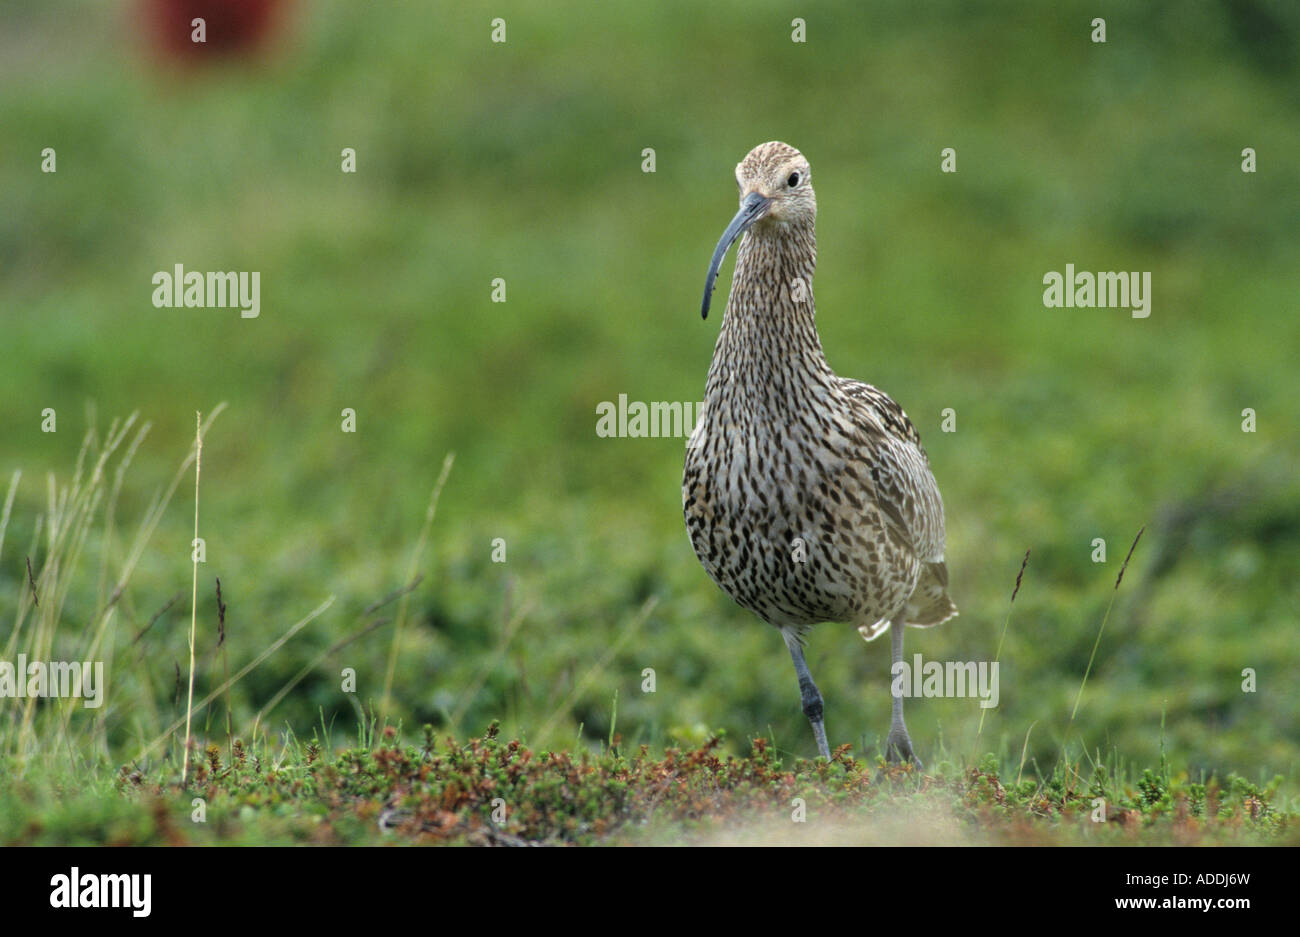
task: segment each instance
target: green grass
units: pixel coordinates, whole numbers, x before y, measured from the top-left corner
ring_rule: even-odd
[[[759,734],[790,768],[815,751],[786,654],[774,632],[719,594],[692,556],[680,522],[681,440],[597,438],[595,406],[604,399],[699,400],[718,325],[696,315],[708,254],[735,207],[731,166],[759,141],[785,138],[811,159],[819,198],[818,322],[832,366],[891,392],[919,426],[945,498],[955,621],[908,635],[908,651],[943,660],[1002,660],[1001,705],[984,717],[973,700],[923,699],[908,704],[910,732],[950,801],[992,752],[1007,791],[1122,762],[1117,804],[1151,767],[1191,799],[1192,784],[1270,786],[1279,817],[1300,797],[1295,609],[1300,605],[1300,400],[1295,393],[1298,162],[1294,159],[1300,20],[1286,3],[1018,4],[822,4],[808,14],[809,43],[793,44],[782,5],[621,5],[572,14],[520,3],[428,13],[421,5],[302,4],[289,37],[259,62],[177,73],[153,62],[116,4],[11,3],[3,14],[0,173],[0,499],[0,661],[22,653],[104,659],[110,685],[104,707],[0,700],[6,841],[165,840],[148,811],[161,802],[181,837],[227,834],[192,830],[179,780],[188,659],[193,419],[229,402],[204,437],[195,701],[267,655],[195,714],[196,756],[215,743],[228,767],[236,735],[265,762],[289,744],[286,771],[309,774],[292,740],[373,716],[465,741],[499,719],[501,736],[597,765],[614,729],[652,764],[723,735],[709,757],[745,759]],[[812,631],[807,660],[826,698],[828,736],[874,767],[889,715],[887,648],[830,623]],[[152,308],[150,275],[172,267],[260,270],[263,314]],[[1153,314],[1043,308],[1041,276],[1065,266],[1153,272]],[[308,794],[278,801],[286,821],[252,830],[271,809],[239,801],[230,837],[292,838],[318,802]],[[375,825],[328,803],[327,838],[366,840]],[[421,532],[445,456],[456,455],[426,537]],[[1010,592],[1026,548],[1033,552],[1002,643]],[[1118,593],[1114,579],[1135,531],[1147,527]],[[863,811],[889,800],[874,776],[863,781]],[[487,43],[490,17],[508,18],[509,43]],[[117,792],[121,765],[153,793]],[[1108,43],[1086,42],[1092,17],[1108,17]],[[341,147],[358,148],[358,174],[338,172]],[[957,147],[958,173],[939,173],[941,147]],[[58,173],[37,172],[44,146],[57,148]],[[1258,150],[1259,173],[1240,173],[1242,147]],[[642,147],[656,147],[658,172],[640,172]],[[216,578],[228,609],[218,649]],[[340,432],[342,408],[356,408],[358,433]],[[321,736],[320,767],[345,757]],[[496,276],[507,279],[508,302],[489,301]],[[214,816],[239,799],[218,785]],[[1258,432],[1240,431],[1244,407],[1257,411]],[[57,411],[57,433],[40,432],[45,407]],[[939,429],[946,407],[957,411],[957,432]]]
[[[1276,803],[1280,777],[1262,787],[1236,776],[1199,783],[1149,769],[1139,772],[1113,764],[1063,767],[1045,782],[1025,778],[990,755],[973,767],[942,759],[933,773],[853,759],[841,747],[830,762],[780,756],[765,738],[756,738],[745,755],[722,755],[717,737],[696,748],[625,752],[618,744],[599,753],[541,749],[498,738],[498,724],[465,743],[438,738],[427,725],[422,745],[400,744],[396,728],[376,733],[364,722],[359,745],[330,754],[317,738],[249,749],[237,740],[228,758],[215,743],[196,761],[190,785],[124,768],[115,776],[97,776],[90,791],[68,791],[44,777],[0,782],[0,839],[11,844],[191,845],[212,843],[560,845],[689,843],[694,844],[1113,844],[1300,844],[1300,813]]]

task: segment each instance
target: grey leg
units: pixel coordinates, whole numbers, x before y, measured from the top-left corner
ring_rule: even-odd
[[[824,727],[823,708],[823,699],[811,676],[805,660],[802,648],[795,633],[784,631],[782,633],[792,658],[798,678],[801,696],[802,711],[811,723],[820,754],[824,758],[829,762],[830,754]]]
[[[903,699],[901,694],[893,696],[891,725],[886,744],[886,757],[888,762],[908,761],[914,763],[918,769],[924,767],[918,757],[914,754],[911,741],[903,718]],[[903,653],[903,632],[905,624],[900,616],[891,622],[890,628],[891,638],[892,664],[896,665],[902,661]],[[891,668],[891,688],[893,670]]]

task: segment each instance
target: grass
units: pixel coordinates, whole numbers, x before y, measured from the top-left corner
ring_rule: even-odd
[[[583,10],[580,31],[551,8],[460,9],[434,26],[417,5],[304,4],[283,44],[257,61],[173,72],[144,49],[116,4],[10,3],[0,116],[12,143],[0,151],[0,655],[104,660],[110,691],[97,711],[71,701],[0,700],[5,842],[158,835],[151,810],[164,803],[182,837],[214,835],[188,825],[188,800],[175,789],[189,756],[219,746],[221,771],[246,757],[307,770],[294,740],[315,727],[433,725],[443,753],[499,719],[501,736],[579,763],[609,759],[616,731],[646,766],[686,757],[717,737],[711,758],[753,759],[754,735],[801,779],[813,750],[792,675],[776,635],[733,604],[702,573],[682,535],[680,439],[603,439],[595,436],[596,405],[624,393],[634,400],[698,400],[717,325],[698,320],[702,275],[714,240],[734,209],[729,170],[751,145],[781,137],[811,158],[819,199],[818,328],[837,372],[872,381],[899,399],[923,434],[948,510],[948,559],[960,619],[909,637],[909,649],[938,660],[999,660],[1002,703],[987,714],[968,699],[917,700],[907,721],[947,810],[988,755],[1014,798],[1105,763],[1114,800],[1138,803],[1145,769],[1192,799],[1192,784],[1254,785],[1280,818],[1295,808],[1300,700],[1300,402],[1294,392],[1296,14],[1283,4],[1252,5],[1273,26],[1257,31],[1218,3],[1039,6],[941,4],[918,16],[909,4],[825,3],[809,18],[809,44],[789,43],[788,18],[777,8],[685,4]],[[867,774],[889,719],[887,656],[827,624],[813,631],[807,661],[825,697],[832,741],[851,744],[864,807],[915,794]],[[1045,310],[1041,277],[1072,262],[1081,269],[1151,270],[1153,314],[1146,321],[1105,310]],[[151,272],[186,269],[262,271],[262,316],[149,305]],[[222,829],[268,840],[321,807],[314,794],[261,808],[214,789]],[[192,563],[189,499],[175,496],[194,469],[192,412],[203,414],[203,564]],[[194,633],[193,751],[175,727],[185,719],[191,626]],[[1148,524],[1125,578],[1115,591],[1118,550]],[[1028,548],[1032,558],[1010,617],[1005,590]],[[335,765],[343,751],[321,729],[314,766]],[[491,48],[482,24],[504,15],[510,41]],[[368,760],[421,739],[361,743]],[[1093,16],[1108,16],[1104,47],[1085,40]],[[356,146],[360,172],[337,172],[342,146]],[[1259,173],[1240,173],[1240,149],[1259,151]],[[35,172],[47,146],[59,151],[55,174]],[[959,171],[938,171],[941,147],[954,146]],[[658,172],[640,172],[642,147],[656,147]],[[339,412],[357,412],[357,433],[340,432]],[[491,302],[491,281],[508,282],[508,302]],[[1094,564],[1092,541],[1106,540],[1111,558]],[[957,411],[957,432],[941,431],[941,412]],[[1241,410],[1259,415],[1256,433],[1243,433]],[[57,431],[42,433],[43,411],[57,413]]]
[[[717,737],[696,748],[624,752],[618,743],[600,753],[539,749],[499,737],[497,724],[466,742],[440,738],[426,725],[422,744],[402,744],[394,726],[375,733],[373,720],[362,724],[358,745],[331,753],[318,734],[306,743],[290,736],[274,746],[266,738],[250,748],[237,739],[230,758],[214,743],[197,759],[191,785],[125,768],[57,807],[42,800],[59,787],[45,779],[7,779],[0,788],[0,805],[11,807],[33,796],[41,809],[0,812],[0,839],[10,844],[81,843],[136,845],[225,843],[559,845],[692,843],[1089,845],[1144,844],[1300,844],[1300,813],[1276,803],[1281,777],[1261,786],[1236,776],[1199,782],[1115,764],[1064,765],[1045,780],[1011,780],[993,755],[970,767],[941,757],[935,770],[919,776],[910,768],[854,760],[842,745],[830,763],[779,755],[766,738],[756,738],[745,755],[721,755]],[[87,813],[97,820],[89,827],[76,825]]]
[[[616,730],[618,698],[611,705],[607,743],[595,751],[546,745],[575,703],[621,648],[608,648],[536,733],[536,744],[501,740],[496,720],[482,737],[461,742],[424,725],[422,745],[402,743],[401,729],[362,709],[355,746],[339,747],[324,716],[305,744],[289,729],[272,736],[262,718],[322,661],[377,626],[373,619],[296,673],[253,719],[250,742],[227,731],[225,743],[190,744],[191,717],[206,711],[262,663],[279,655],[294,636],[330,609],[332,596],[194,705],[192,669],[183,712],[116,770],[109,758],[86,754],[107,748],[104,736],[87,740],[74,732],[70,715],[76,701],[38,706],[33,698],[0,729],[6,744],[0,794],[0,840],[9,844],[337,844],[440,843],[518,845],[789,842],[844,845],[918,843],[1019,844],[1300,844],[1300,812],[1284,790],[1281,774],[1260,784],[1234,774],[1191,781],[1186,771],[1172,775],[1164,751],[1163,712],[1159,769],[1136,769],[1117,753],[1062,757],[1050,771],[1025,778],[1028,735],[1015,771],[995,753],[977,760],[944,749],[931,772],[854,757],[841,744],[830,763],[783,754],[769,737],[755,738],[745,755],[725,754],[721,735],[686,749],[670,745],[656,755],[643,743],[630,755]],[[48,610],[58,594],[53,568],[76,582],[107,472],[136,419],[112,425],[102,445],[88,433],[70,487],[50,489],[56,512],[41,575],[30,580],[32,613],[44,585]],[[33,657],[58,644],[62,618],[47,610],[22,650]],[[146,642],[135,661],[140,706],[150,701],[146,661],[151,622],[131,643]],[[453,460],[447,457],[413,555],[422,553]],[[418,580],[366,608],[366,616],[413,594]],[[651,597],[623,635],[633,637],[657,604]],[[193,462],[198,490],[203,423],[183,470]],[[201,669],[215,677],[220,638]],[[1024,582],[1028,554],[1018,571],[1012,603]],[[120,596],[130,584],[128,568],[112,592]],[[183,724],[179,778],[174,747]],[[1090,657],[1069,727],[1094,661]],[[1140,534],[1114,583],[1117,591]],[[503,650],[518,626],[507,628]],[[219,623],[226,611],[218,593]],[[103,517],[113,517],[111,496]]]
[[[191,621],[188,646],[189,654],[188,685],[186,703],[185,728],[181,781],[183,786],[188,777],[195,665],[195,647],[197,624],[197,594],[200,557],[199,519],[202,443],[202,423],[201,414],[196,412],[195,459],[194,537],[192,558],[193,568],[191,603]],[[224,609],[218,615],[224,620]],[[218,591],[219,609],[222,603]]]

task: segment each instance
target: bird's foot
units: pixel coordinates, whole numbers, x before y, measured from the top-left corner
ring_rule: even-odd
[[[824,722],[819,718],[812,722],[812,726],[819,751],[820,756],[829,762],[831,760],[831,756],[824,727]]]
[[[901,731],[891,730],[885,745],[886,755],[886,762],[891,763],[905,762],[912,764],[917,770],[921,770],[924,766],[920,759],[915,755],[910,738],[905,729]]]

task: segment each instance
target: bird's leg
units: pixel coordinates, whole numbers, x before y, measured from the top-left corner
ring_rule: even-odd
[[[886,758],[888,762],[908,761],[913,763],[918,769],[924,767],[919,758],[914,754],[911,741],[903,718],[903,699],[901,691],[893,694],[891,725],[886,744]],[[892,659],[891,675],[896,672],[897,665],[902,661],[903,651],[903,635],[904,623],[900,615],[892,621],[890,626]],[[891,679],[891,690],[895,681]]]
[[[811,724],[821,756],[830,762],[830,754],[824,727],[823,708],[823,699],[811,676],[805,660],[802,648],[796,635],[792,632],[783,631],[783,635],[793,661],[798,678],[801,696],[802,711]]]

